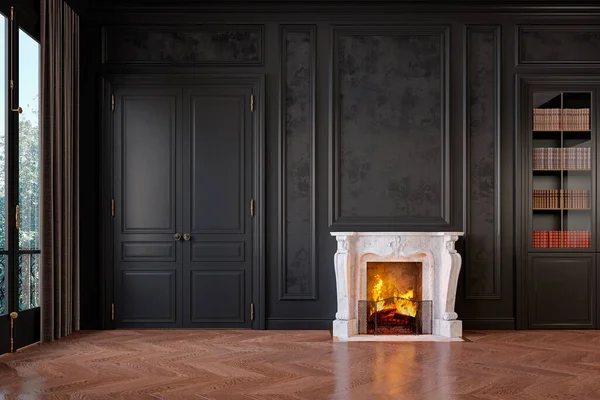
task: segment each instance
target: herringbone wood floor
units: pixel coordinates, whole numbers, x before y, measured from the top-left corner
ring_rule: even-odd
[[[465,336],[472,341],[461,343],[394,343],[376,342],[333,343],[328,331],[159,331],[126,331],[81,332],[51,344],[33,345],[18,352],[0,357],[0,398],[34,398],[177,399],[335,399],[424,399],[429,400],[464,399],[600,399],[600,331],[551,331],[468,332]]]

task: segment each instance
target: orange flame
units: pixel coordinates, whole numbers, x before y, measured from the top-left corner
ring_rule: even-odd
[[[384,290],[384,282],[379,275],[375,275],[376,282],[373,286],[372,291],[372,300],[377,301],[376,306],[378,311],[390,308],[395,308],[399,314],[416,317],[417,311],[416,303],[412,301],[414,297],[414,290],[409,290],[404,293],[399,294],[394,285],[393,289],[387,288],[389,290]],[[394,299],[382,301],[385,299],[389,298],[394,296]]]

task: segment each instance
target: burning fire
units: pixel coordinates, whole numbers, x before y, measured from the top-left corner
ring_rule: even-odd
[[[416,317],[417,311],[416,303],[412,301],[414,297],[414,290],[409,290],[406,292],[401,294],[396,290],[395,286],[393,288],[384,288],[384,281],[379,275],[375,275],[376,282],[373,286],[372,293],[372,300],[377,301],[376,305],[377,309],[376,311],[380,311],[384,309],[396,309],[398,314],[414,317]],[[394,297],[394,299],[383,301],[379,301],[390,297]]]

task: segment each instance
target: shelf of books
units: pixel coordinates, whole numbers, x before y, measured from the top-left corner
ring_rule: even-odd
[[[533,94],[532,159],[532,191],[531,195],[532,231],[532,247],[537,249],[546,248],[592,248],[592,159],[591,155],[592,137],[590,114],[592,98],[590,92],[537,92]]]

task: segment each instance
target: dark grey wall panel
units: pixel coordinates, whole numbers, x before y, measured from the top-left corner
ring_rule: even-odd
[[[570,65],[579,64],[600,64],[600,25],[586,25],[570,26],[523,26],[518,28],[518,39],[519,43],[518,64],[566,64]]]
[[[281,181],[280,210],[280,266],[279,295],[280,299],[315,299],[317,291],[316,282],[315,172],[316,165],[315,114],[315,36],[316,28],[312,26],[300,26],[289,25],[281,27],[281,88],[280,177]]]
[[[153,64],[201,64],[262,65],[263,61],[262,51],[263,33],[262,25],[245,26],[134,26],[105,28],[104,37],[104,63]]]
[[[499,102],[500,94],[500,27],[467,27],[466,75],[467,79],[466,103],[467,121],[467,222],[465,245],[466,296],[470,299],[500,299],[501,260],[499,204],[498,200],[501,168],[499,164],[500,122]]]
[[[447,83],[448,63],[447,50],[448,30],[444,27],[391,27],[355,27],[351,28],[334,28],[333,75],[333,118],[332,219],[333,228],[345,222],[355,225],[393,226],[398,228],[405,226],[441,227],[449,224],[448,195],[449,171],[446,145],[448,141]]]

